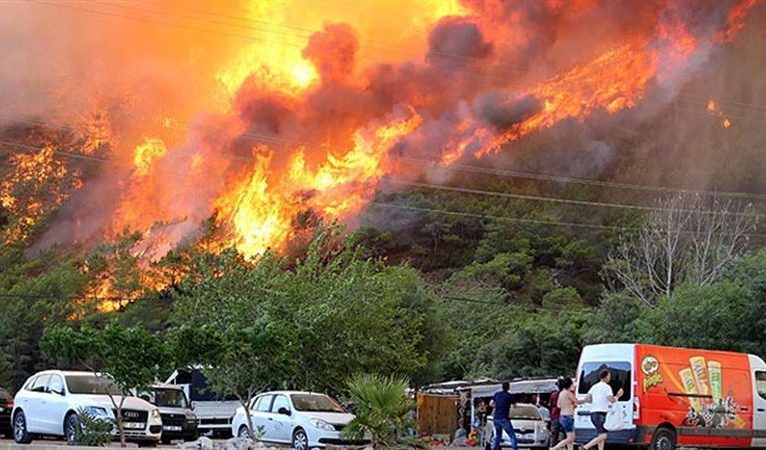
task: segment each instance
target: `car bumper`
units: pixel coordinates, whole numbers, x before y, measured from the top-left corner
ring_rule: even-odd
[[[364,445],[369,443],[371,441],[365,439],[357,440],[352,440],[344,438],[341,434],[341,432],[333,431],[320,431],[316,430],[308,433],[310,440],[309,445],[312,447],[324,447],[328,445]]]
[[[187,438],[195,437],[198,433],[197,421],[195,420],[174,421],[168,420],[166,421],[163,417],[162,436],[163,439],[168,438],[168,439]]]
[[[160,440],[162,433],[162,428],[161,424],[152,423],[144,429],[123,429],[126,440],[134,442],[157,442]],[[115,428],[112,433],[114,439],[119,439],[119,429]]]
[[[0,432],[7,432],[11,431],[12,428],[11,423],[11,414],[10,410],[8,410],[0,414]]]

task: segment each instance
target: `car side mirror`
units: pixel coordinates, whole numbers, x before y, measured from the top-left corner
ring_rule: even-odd
[[[283,415],[289,416],[291,415],[291,411],[288,409],[284,407],[280,407],[277,412],[278,414]]]

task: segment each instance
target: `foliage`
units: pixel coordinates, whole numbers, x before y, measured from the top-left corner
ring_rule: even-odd
[[[196,262],[195,279],[182,286],[183,294],[176,297],[172,314],[173,323],[196,327],[208,326],[214,329],[246,328],[256,320],[290,333],[290,347],[297,359],[293,364],[301,369],[291,371],[295,379],[285,379],[296,387],[337,393],[355,371],[362,370],[369,372],[396,371],[416,376],[432,360],[438,358],[443,347],[433,296],[425,290],[415,269],[404,266],[387,266],[378,261],[362,258],[354,246],[329,250],[321,236],[312,242],[303,260],[289,262],[272,255],[266,255],[255,263],[244,261],[239,255],[229,252],[215,257],[205,256]]]
[[[78,329],[66,326],[49,327],[42,338],[41,347],[48,357],[64,365],[84,367],[100,376],[109,376],[121,392],[121,396],[109,396],[117,412],[121,444],[125,444],[122,414],[122,408],[126,396],[130,396],[133,389],[143,390],[156,380],[160,374],[164,374],[167,370],[165,364],[169,361],[168,348],[159,337],[150,333],[141,327],[126,327],[113,323],[100,330],[86,326]]]
[[[405,378],[394,376],[384,376],[373,374],[357,374],[348,383],[351,402],[356,406],[355,417],[343,431],[344,436],[353,439],[362,439],[366,435],[370,434],[373,448],[392,447],[401,444],[409,424],[409,415],[415,406],[411,400],[407,398],[406,392],[409,383]]]
[[[77,443],[84,446],[104,447],[112,441],[112,431],[115,425],[112,421],[102,418],[94,416],[85,409],[83,408],[78,410],[78,421],[76,431],[76,439]]]
[[[292,347],[290,330],[263,317],[253,319],[252,325],[245,327],[237,324],[225,329],[220,329],[208,326],[193,328],[185,326],[173,331],[172,345],[179,360],[179,367],[191,365],[199,365],[212,391],[222,396],[235,396],[245,410],[250,436],[258,436],[258,432],[253,429],[249,406],[256,395],[266,389],[271,388],[287,387],[295,377],[298,369],[296,355]]]

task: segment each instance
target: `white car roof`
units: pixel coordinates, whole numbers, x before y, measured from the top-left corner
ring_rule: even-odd
[[[279,391],[269,391],[258,394],[259,395],[273,395],[277,394],[288,395],[298,394],[311,395],[315,395],[328,396],[327,394],[314,392],[304,391],[277,390]]]
[[[107,374],[96,373],[89,371],[76,371],[64,370],[52,369],[50,370],[46,370],[38,372],[33,375],[34,376],[50,374],[56,374],[64,376],[71,375],[92,376],[105,375]]]

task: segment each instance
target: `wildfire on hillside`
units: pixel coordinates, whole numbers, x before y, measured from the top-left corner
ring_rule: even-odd
[[[26,239],[30,227],[54,209],[59,210],[35,244],[42,249],[55,243],[98,242],[137,230],[143,237],[133,250],[155,261],[177,245],[199,237],[202,223],[213,217],[219,249],[233,246],[250,258],[289,243],[296,216],[308,210],[327,220],[347,220],[369,204],[381,179],[398,173],[391,155],[428,154],[436,166],[512,150],[515,141],[568,120],[584,122],[594,115],[617,115],[640,107],[650,92],[671,102],[679,87],[717,48],[733,43],[758,5],[755,0],[721,2],[497,1],[420,1],[406,2],[363,2],[351,7],[347,3],[265,2],[240,3],[224,11],[220,2],[185,5],[156,2],[122,5],[80,3],[20,5],[17,12],[37,26],[55,21],[85,30],[80,37],[48,30],[39,36],[73,60],[51,73],[36,73],[29,83],[43,99],[29,106],[12,93],[0,96],[18,115],[0,118],[0,126],[33,116],[27,127],[70,131],[70,140],[50,143],[39,151],[12,156],[13,173],[0,184],[1,206],[19,217],[19,226],[7,229],[5,239]],[[24,183],[55,185],[55,200],[46,207],[13,194]],[[54,157],[64,150],[93,158],[74,162]],[[711,99],[707,109],[729,127],[731,122]],[[0,82],[18,81],[9,69]],[[99,57],[83,57],[92,48]]]

